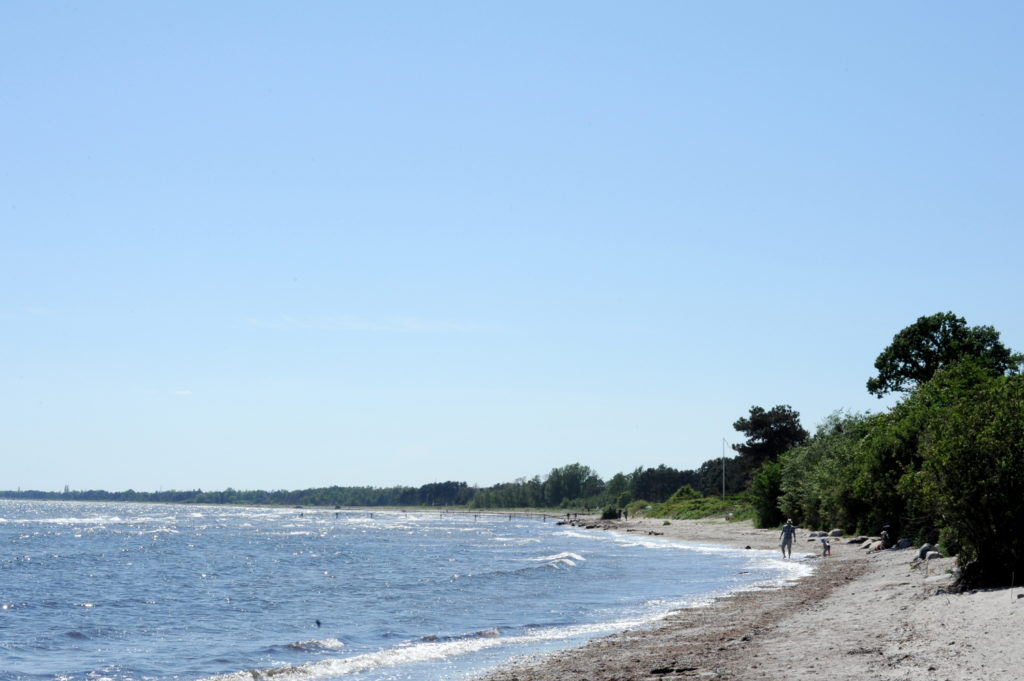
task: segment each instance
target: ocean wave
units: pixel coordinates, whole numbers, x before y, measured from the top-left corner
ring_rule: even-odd
[[[534,558],[530,559],[531,561],[557,565],[562,564],[569,566],[575,566],[577,562],[584,562],[587,560],[578,554],[571,552],[563,552],[553,555]]]
[[[489,628],[484,630],[462,635],[448,636],[428,635],[421,637],[420,641],[427,643],[457,641],[476,638],[492,638],[501,636],[501,631],[497,628]]]
[[[490,541],[519,546],[534,543],[540,543],[541,539],[534,537],[519,537],[497,536],[487,538]],[[466,531],[472,531],[471,527]]]
[[[141,536],[149,534],[180,534],[179,530],[169,527],[162,527],[151,530],[140,530],[137,534]]]
[[[332,658],[296,665],[247,670],[207,677],[199,681],[301,681],[347,675],[369,670],[431,661],[466,654],[501,645],[504,641],[498,636],[476,636],[448,641],[425,641],[400,645],[396,647],[346,658]]]
[[[478,579],[491,580],[511,576],[522,576],[532,574],[539,570],[552,569],[560,569],[577,566],[576,561],[585,561],[586,559],[571,553],[567,553],[549,557],[526,559],[537,564],[523,566],[512,569],[495,570],[483,572],[455,574],[450,577],[449,581],[468,579]]]
[[[29,518],[17,519],[15,522],[19,524],[44,524],[67,525],[96,525],[101,526],[113,524],[122,524],[128,522],[119,516],[94,516],[92,517],[60,517],[38,518]]]
[[[336,650],[344,647],[344,643],[335,638],[328,638],[326,639],[303,641],[289,643],[285,647],[292,650],[314,651],[313,652],[328,650]]]

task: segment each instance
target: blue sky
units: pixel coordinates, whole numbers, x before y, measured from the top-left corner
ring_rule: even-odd
[[[1022,13],[1018,3],[413,3],[40,2],[7,4],[0,21],[0,437],[3,489],[297,488],[327,485],[413,485],[452,479],[487,486],[579,461],[607,477],[643,466],[696,467],[742,437],[730,425],[753,405],[791,404],[810,430],[835,409],[880,411],[890,405],[865,393],[874,359],[897,332],[920,316],[947,310],[1000,331],[1005,345],[1024,350],[1022,307]]]

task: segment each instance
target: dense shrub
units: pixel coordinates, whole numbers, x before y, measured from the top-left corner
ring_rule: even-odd
[[[755,513],[755,526],[762,528],[774,527],[780,524],[784,518],[779,507],[779,498],[781,494],[782,464],[776,461],[764,464],[755,474],[750,487],[750,497]]]
[[[944,370],[922,388],[917,399],[928,404],[933,413],[921,441],[922,467],[915,479],[914,491],[920,504],[933,506],[939,518],[944,545],[958,547],[962,570],[958,583],[963,588],[1005,585],[1024,574],[1024,494],[1024,378],[1020,375],[990,379],[980,368],[967,365]]]

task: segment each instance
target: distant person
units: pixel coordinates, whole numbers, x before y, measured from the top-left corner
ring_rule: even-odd
[[[831,548],[829,539],[826,537],[821,537],[820,540],[822,544],[822,557],[831,556]]]
[[[779,545],[784,558],[791,558],[791,552],[795,534],[795,528],[792,523],[792,519],[787,519],[786,523],[783,527],[780,536],[780,541]]]
[[[892,529],[890,525],[887,524],[882,527],[881,535],[882,549],[888,549],[893,547],[895,543],[893,536]]]

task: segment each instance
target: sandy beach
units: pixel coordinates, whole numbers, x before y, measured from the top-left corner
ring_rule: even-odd
[[[1004,589],[958,594],[947,593],[956,559],[944,558],[916,563],[917,549],[869,551],[840,537],[832,540],[832,557],[820,558],[821,544],[801,528],[794,546],[793,559],[808,560],[818,567],[813,574],[784,587],[746,592],[720,599],[707,607],[678,611],[651,628],[629,631],[592,641],[584,646],[537,659],[528,659],[484,677],[481,681],[635,681],[682,679],[728,679],[736,681],[850,679],[985,681],[992,679],[1024,679],[1024,588]],[[666,538],[723,545],[777,550],[778,531],[754,529],[750,522],[673,520],[668,526],[660,518],[596,523],[591,531],[659,533]]]

